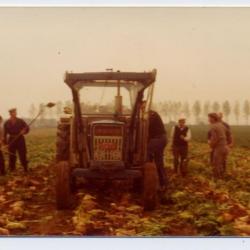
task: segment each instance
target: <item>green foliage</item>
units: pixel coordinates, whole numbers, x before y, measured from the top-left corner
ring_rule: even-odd
[[[188,176],[184,178],[173,173],[172,166],[172,154],[166,149],[165,159],[169,181],[166,193],[163,195],[166,202],[158,207],[155,211],[145,212],[141,204],[141,196],[137,194],[123,194],[119,187],[109,189],[107,191],[88,188],[84,188],[77,193],[77,205],[73,211],[55,211],[54,187],[55,179],[52,164],[55,151],[55,130],[34,130],[27,138],[30,162],[34,175],[30,178],[24,178],[20,172],[13,176],[0,177],[0,234],[30,234],[34,232],[45,235],[55,233],[59,234],[80,235],[121,236],[163,236],[167,235],[176,236],[219,236],[250,235],[250,203],[250,170],[249,166],[250,158],[248,149],[237,147],[231,152],[228,161],[228,173],[222,181],[212,179],[212,171],[209,161],[208,146],[204,143],[192,142],[190,146],[190,155],[207,153],[203,156],[190,160],[188,168]],[[29,220],[35,220],[32,232],[30,228]],[[45,227],[46,231],[40,229],[41,225]],[[206,132],[205,126],[201,128]],[[53,222],[53,227],[48,226]]]

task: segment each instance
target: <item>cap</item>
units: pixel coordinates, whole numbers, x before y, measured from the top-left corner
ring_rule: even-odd
[[[217,122],[219,119],[219,117],[217,113],[210,113],[209,112],[208,117],[210,117],[216,120]]]
[[[18,111],[17,110],[16,108],[11,108],[10,110],[9,108],[9,113],[14,112]]]
[[[218,115],[219,118],[223,118],[223,113],[221,112],[219,112]]]
[[[186,118],[184,114],[181,114],[178,119],[178,121],[182,120],[186,120]]]

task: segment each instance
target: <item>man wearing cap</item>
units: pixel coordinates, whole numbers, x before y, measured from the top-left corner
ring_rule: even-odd
[[[28,170],[28,162],[26,156],[26,145],[24,135],[28,133],[29,131],[29,127],[24,120],[17,117],[17,112],[15,108],[9,110],[10,118],[5,122],[4,127],[4,139],[6,144],[8,144],[9,150],[9,167],[10,171],[11,171],[15,170],[16,166],[16,153],[18,153],[20,161],[26,173]]]
[[[226,123],[223,119],[223,113],[221,112],[218,113],[219,122],[221,122],[225,128],[226,130],[226,139],[228,148],[228,152],[229,154],[229,149],[233,147],[233,138],[231,129],[228,123]],[[225,160],[224,167],[223,171],[226,172],[226,162]],[[208,140],[210,140],[211,135],[209,130],[208,135]],[[212,162],[212,157],[213,151],[211,153],[211,160]]]
[[[185,161],[188,155],[188,143],[191,139],[191,133],[190,129],[186,124],[186,119],[184,116],[180,116],[178,120],[178,124],[172,128],[171,133],[171,142],[174,159],[174,168],[176,175],[180,170],[180,172],[183,177],[186,176],[187,172]]]
[[[221,123],[219,115],[215,113],[211,113],[209,114],[208,115],[208,119],[211,126],[209,133],[209,138],[208,143],[212,150],[211,159],[211,161],[213,169],[214,177],[217,178],[221,178],[223,177],[225,164],[228,152],[227,139],[227,130],[225,126]]]
[[[0,175],[5,175],[5,164],[4,157],[3,153],[1,149],[4,143],[4,134],[2,124],[3,120],[1,116],[0,117]]]

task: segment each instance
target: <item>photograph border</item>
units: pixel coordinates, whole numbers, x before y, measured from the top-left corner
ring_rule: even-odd
[[[99,237],[86,237],[82,238],[76,237],[21,237],[12,236],[8,237],[0,237],[0,250],[8,250],[21,249],[29,250],[33,249],[40,250],[53,250],[57,249],[64,250],[72,249],[76,250],[80,249],[97,250],[113,250],[117,249],[122,250],[132,249],[141,250],[139,249],[148,250],[158,249],[181,250],[245,250],[250,249],[250,237],[146,237],[142,238],[134,237],[113,238]],[[225,1],[219,0],[209,0],[205,1],[193,0],[176,0],[178,1],[170,0],[139,0],[135,1],[131,0],[121,0],[117,1],[113,0],[96,0],[92,1],[82,0],[60,0],[54,1],[46,0],[42,1],[32,0],[24,0],[20,1],[16,0],[0,0],[0,7],[76,7],[74,8],[83,7],[250,7],[250,0],[230,0]]]

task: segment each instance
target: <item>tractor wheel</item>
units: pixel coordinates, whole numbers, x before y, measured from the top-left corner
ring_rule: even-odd
[[[144,188],[143,192],[144,209],[147,210],[154,210],[156,207],[158,203],[158,197],[159,181],[158,172],[155,163],[151,162],[147,162],[144,166]]]
[[[57,130],[56,149],[56,161],[58,162],[62,161],[66,161],[69,159],[70,133],[70,124],[65,124],[62,123],[58,124]]]
[[[59,209],[60,210],[69,208],[71,205],[71,184],[70,167],[67,161],[62,161],[56,164],[56,197],[57,209]]]

